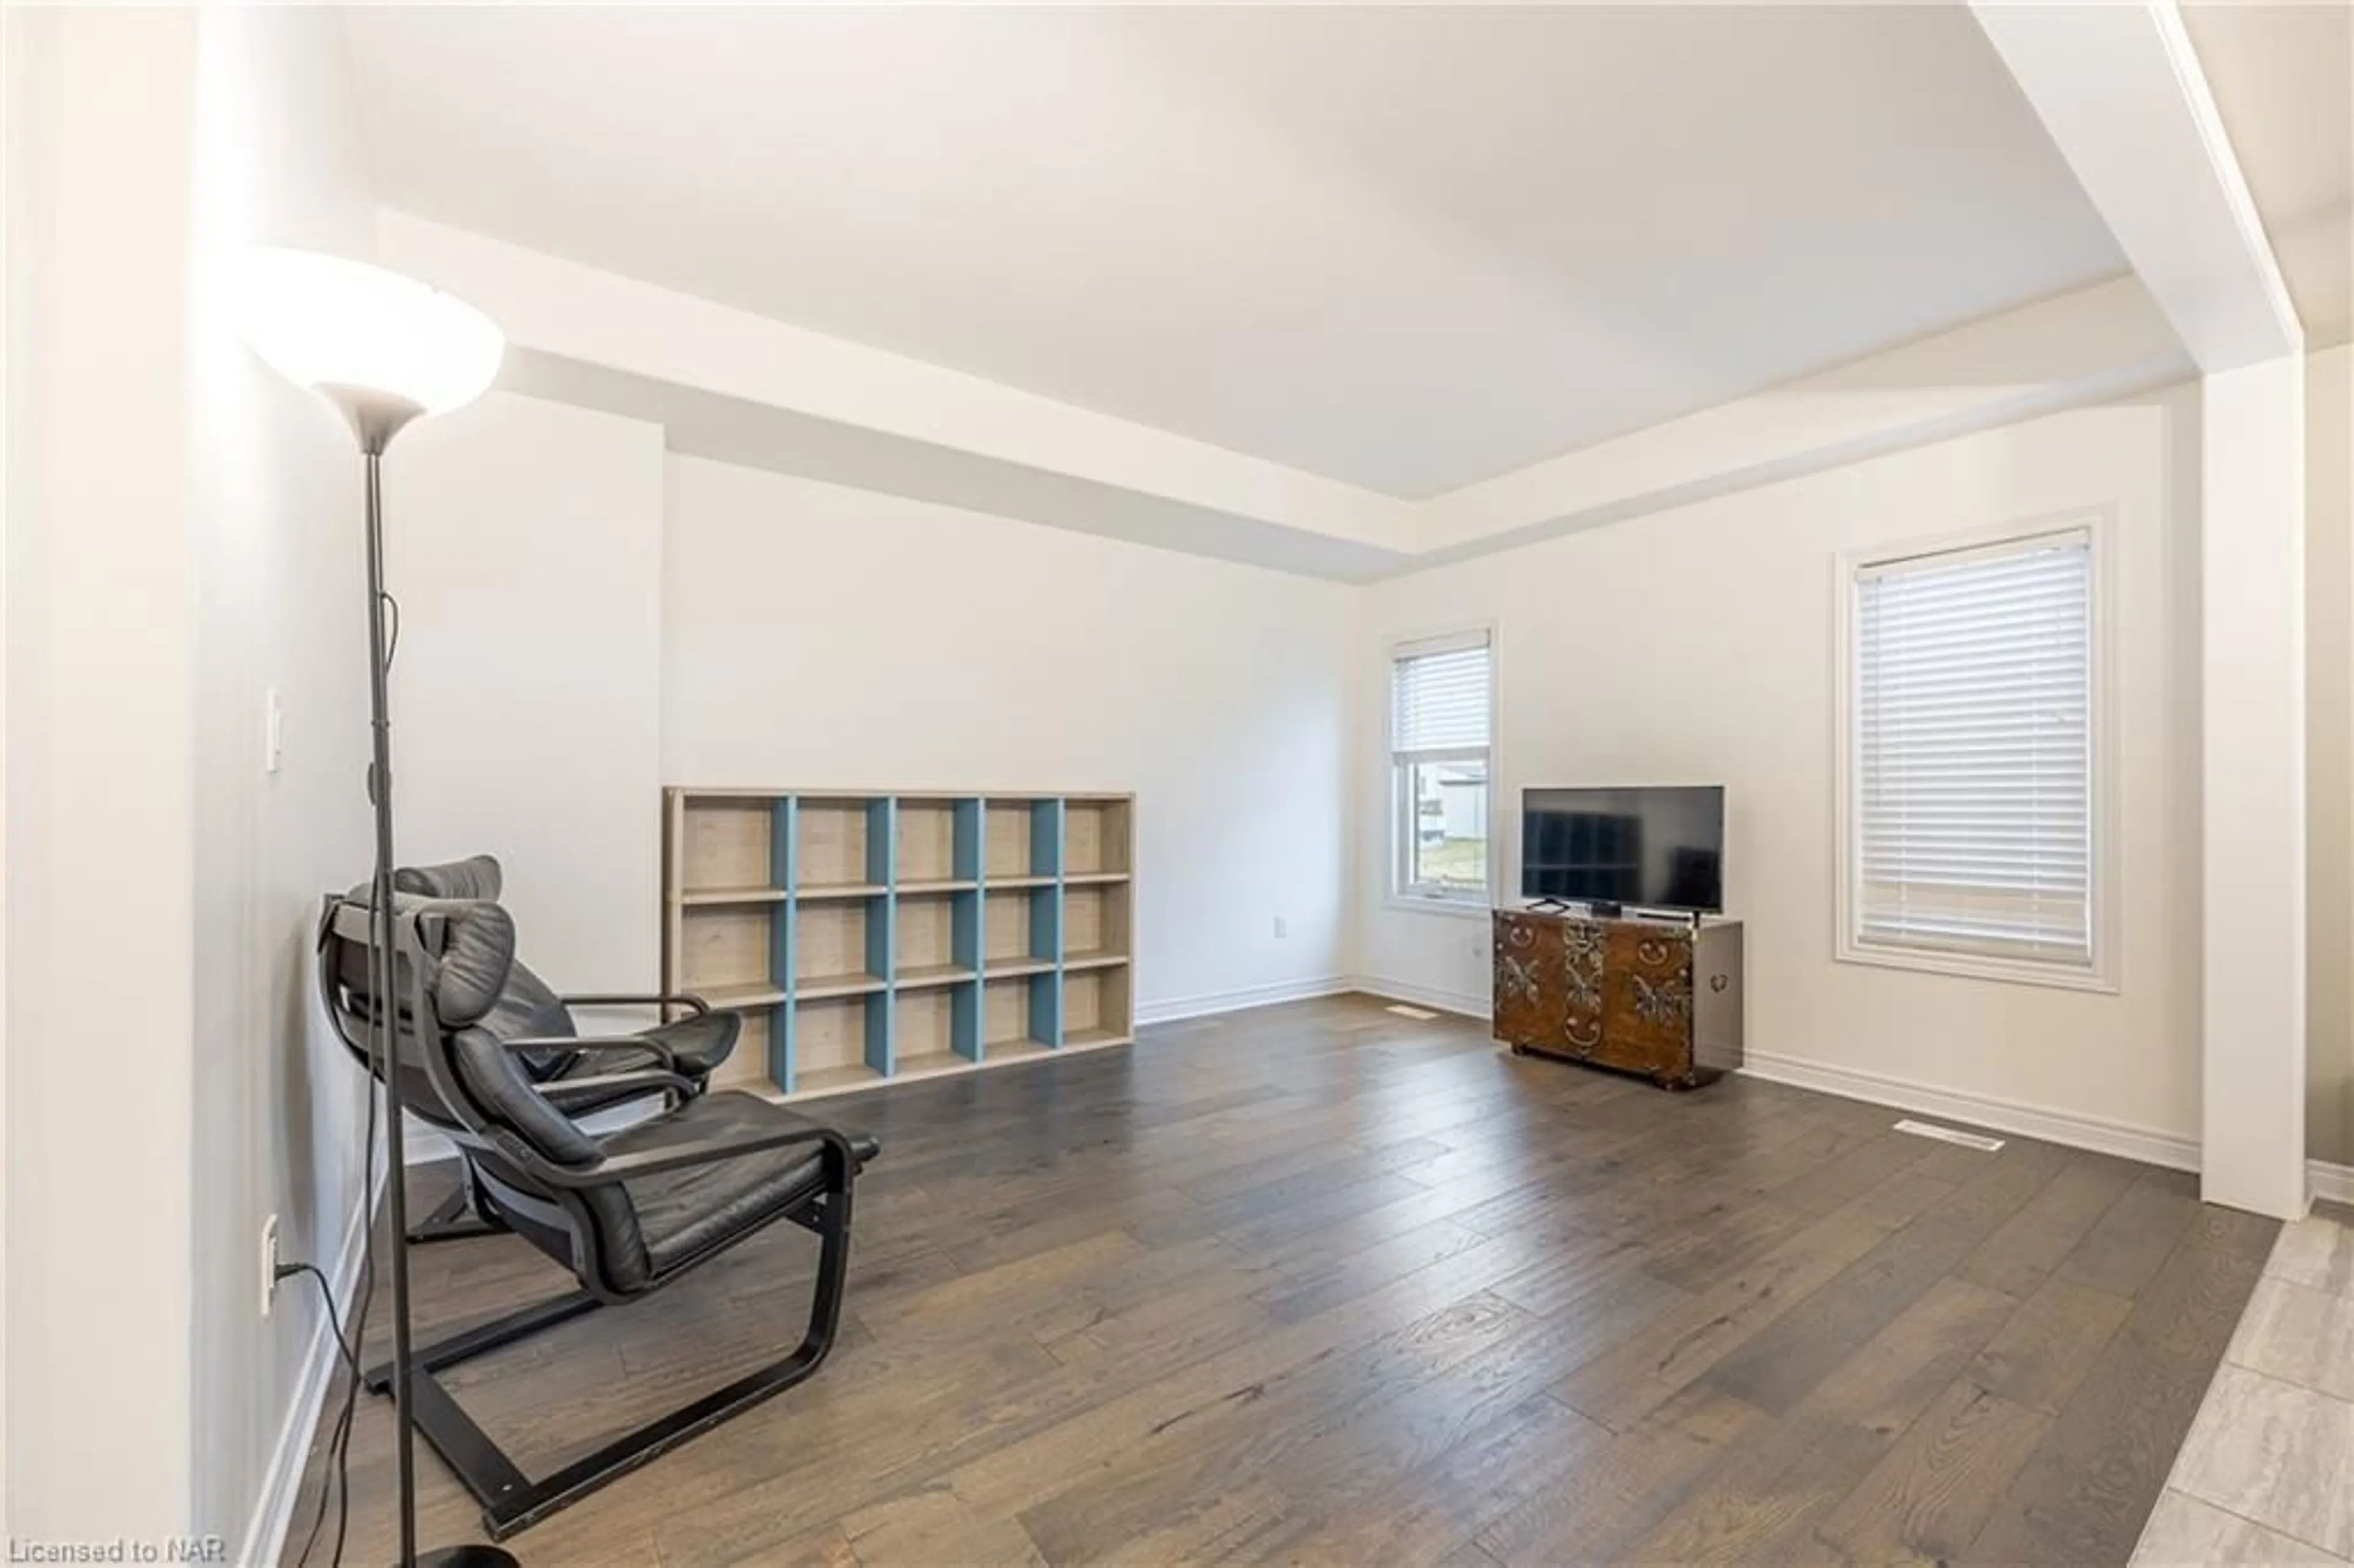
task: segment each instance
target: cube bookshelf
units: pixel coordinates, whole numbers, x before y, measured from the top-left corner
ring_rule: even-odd
[[[665,985],[745,1015],[744,1035],[719,1083],[807,1097],[1131,1041],[1133,797],[1108,795],[885,794],[671,788],[664,797],[663,962]]]

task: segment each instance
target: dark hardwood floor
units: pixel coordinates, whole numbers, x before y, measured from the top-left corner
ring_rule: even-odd
[[[2088,1564],[2126,1561],[2261,1267],[2274,1225],[2198,1203],[2191,1177],[2018,1139],[1992,1155],[1892,1132],[1890,1111],[1738,1077],[1689,1096],[1500,1052],[1475,1023],[1408,1022],[1353,997],[1151,1029],[1140,1046],[821,1103],[833,1118],[878,1131],[885,1151],[860,1184],[846,1332],[817,1378],[508,1542],[527,1564],[1157,1563],[1507,1563],[1934,1561]],[[663,1297],[586,1318],[450,1375],[478,1420],[543,1470],[774,1355],[800,1331],[812,1239],[779,1229]],[[567,1278],[518,1239],[443,1243],[416,1252],[417,1315],[428,1336],[564,1289]],[[387,1561],[393,1542],[388,1406],[364,1398],[354,1439],[350,1563]],[[420,1445],[424,1542],[481,1539],[472,1503]],[[285,1561],[300,1551],[322,1477],[316,1446]]]

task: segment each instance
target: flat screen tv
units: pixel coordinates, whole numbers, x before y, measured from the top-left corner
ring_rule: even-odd
[[[1526,899],[1708,912],[1723,910],[1723,791],[1720,786],[1523,789],[1521,895]]]

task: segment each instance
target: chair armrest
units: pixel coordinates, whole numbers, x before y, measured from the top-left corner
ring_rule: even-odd
[[[655,1069],[588,1075],[576,1078],[558,1079],[537,1086],[542,1097],[561,1108],[567,1099],[607,1096],[619,1089],[642,1089],[647,1093],[660,1092],[682,1099],[694,1097],[696,1092],[694,1083],[676,1073]]]
[[[514,1053],[536,1051],[562,1051],[579,1052],[631,1050],[644,1053],[661,1064],[663,1070],[676,1073],[675,1052],[661,1042],[641,1035],[597,1036],[517,1037],[500,1042],[502,1049]]]
[[[659,992],[655,993],[594,993],[563,996],[559,999],[566,1006],[592,1007],[607,1007],[634,1005],[671,1005],[687,1007],[697,1016],[709,1013],[711,1010],[705,1000],[692,992]]]
[[[592,1164],[576,1167],[561,1166],[527,1155],[525,1166],[557,1186],[581,1188],[602,1185],[618,1179],[710,1163],[801,1143],[822,1143],[828,1155],[830,1191],[846,1191],[856,1169],[846,1137],[832,1128],[813,1125],[786,1128],[748,1136],[709,1139],[666,1148],[609,1155]],[[495,1136],[502,1144],[520,1142],[504,1130]]]

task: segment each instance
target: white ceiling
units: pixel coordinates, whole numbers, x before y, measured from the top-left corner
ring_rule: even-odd
[[[2333,3],[2296,5],[2219,4],[2185,5],[2184,21],[2311,343],[2344,342],[2354,329],[2354,5]]]
[[[1967,12],[1953,8],[1140,9],[619,9],[412,6],[349,12],[349,38],[381,200],[393,207],[1401,497],[1426,496],[2123,270],[2123,259]]]

